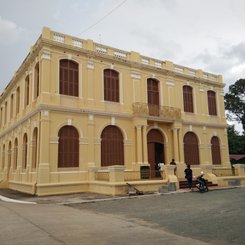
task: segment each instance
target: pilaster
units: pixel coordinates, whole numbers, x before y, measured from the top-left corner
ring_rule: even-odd
[[[39,155],[38,177],[38,183],[49,183],[50,179],[50,151],[49,153],[50,147],[50,127],[49,123],[50,123],[49,115],[49,111],[43,111],[41,112],[40,131],[40,152],[43,153]]]
[[[95,152],[94,135],[94,128],[95,126],[94,121],[94,117],[93,115],[89,115],[88,118],[88,125],[87,123],[88,131],[88,137],[87,135],[88,139],[88,165],[96,166],[95,165]]]

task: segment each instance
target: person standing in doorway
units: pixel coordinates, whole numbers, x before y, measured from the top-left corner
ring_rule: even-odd
[[[192,173],[192,169],[191,169],[189,164],[188,163],[187,167],[184,172],[185,172],[185,178],[186,178],[188,182],[188,186],[191,191],[192,189],[192,180],[193,176]]]

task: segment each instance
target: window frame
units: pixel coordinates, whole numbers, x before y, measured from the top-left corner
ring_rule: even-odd
[[[62,95],[77,97],[79,97],[79,63],[75,62],[77,61],[66,59],[60,59],[59,62],[59,94]]]
[[[193,89],[192,87],[188,85],[184,85],[183,88],[183,104],[184,112],[193,113],[194,113],[194,108],[193,93]]]
[[[111,69],[104,69],[103,74],[104,92],[104,101],[108,101],[113,102],[120,103],[120,83],[119,72],[115,70]]]
[[[209,115],[213,116],[217,116],[217,109],[216,96],[216,92],[212,91],[213,90],[208,90],[207,93],[208,105],[208,109]]]
[[[73,126],[66,125],[61,128],[60,129],[58,133],[59,140],[58,141],[58,168],[65,168],[63,169],[72,168],[78,168],[79,166],[79,134],[77,129]]]

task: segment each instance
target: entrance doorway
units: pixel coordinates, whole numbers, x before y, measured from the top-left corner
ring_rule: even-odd
[[[156,177],[160,177],[160,174],[158,170],[158,164],[160,163],[164,163],[165,161],[164,141],[164,138],[160,131],[156,129],[153,129],[149,131],[147,136],[148,154],[148,161],[150,165],[150,169],[151,175],[152,178]]]

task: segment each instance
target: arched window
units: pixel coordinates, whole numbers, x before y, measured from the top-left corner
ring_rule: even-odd
[[[77,129],[72,126],[65,126],[60,129],[58,134],[59,138],[58,153],[58,167],[60,168],[73,167],[78,167],[79,165],[79,135]]]
[[[79,85],[79,64],[74,61],[65,59],[61,59],[63,60],[60,60],[60,81],[59,88],[60,94],[68,95],[70,96],[74,96],[78,97]]]
[[[105,69],[104,72],[104,100],[107,101],[119,102],[119,74],[117,71],[109,69]]]
[[[4,125],[3,124],[3,107],[1,107],[0,114],[0,126]]]
[[[155,79],[150,78],[148,79],[147,80],[147,87],[148,101],[149,115],[155,116],[159,116],[159,81]]]
[[[25,80],[25,107],[29,105],[29,89],[30,85],[29,80],[29,75],[28,75]]]
[[[27,165],[27,158],[28,144],[28,140],[27,135],[25,132],[23,139],[23,150],[22,161],[22,165],[23,169],[26,169]]]
[[[20,87],[18,87],[16,91],[16,116],[19,112],[20,106]]]
[[[208,91],[207,93],[208,101],[208,105],[209,115],[217,115],[216,102],[216,93],[213,91]]]
[[[11,95],[10,106],[10,119],[12,119],[13,115],[14,101],[14,94]]]
[[[184,108],[184,112],[189,112],[193,113],[194,112],[193,105],[193,91],[192,87],[186,85],[184,86],[183,87],[183,98]]]
[[[4,169],[5,165],[5,143],[2,148],[2,171]]]
[[[219,138],[215,136],[213,136],[211,140],[211,144],[212,158],[212,162],[214,165],[218,165],[216,164],[220,165],[221,164],[221,160],[220,147]]]
[[[8,114],[7,112],[8,108],[8,104],[6,100],[5,105],[5,109],[4,122],[5,126],[7,122],[7,118]]]
[[[14,144],[14,156],[13,169],[15,170],[17,167],[18,153],[18,141],[16,137]]]
[[[12,167],[11,166],[12,152],[12,144],[10,140],[8,148],[8,168]]]
[[[124,165],[124,149],[123,136],[119,128],[115,126],[107,126],[103,131],[101,135],[101,140],[102,138],[101,145],[101,166],[122,165]]]
[[[36,168],[37,164],[37,143],[38,131],[36,127],[33,132],[32,143],[32,168]]]
[[[34,78],[34,99],[36,99],[39,95],[39,63],[37,63],[35,67]]]
[[[199,159],[199,153],[198,140],[196,135],[192,132],[187,132],[184,137],[184,153],[185,163],[188,164],[192,165],[196,165],[200,164]]]

